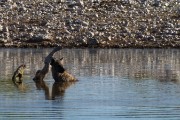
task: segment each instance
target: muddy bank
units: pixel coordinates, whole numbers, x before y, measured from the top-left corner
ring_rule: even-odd
[[[66,47],[98,47],[125,48],[129,47],[140,48],[164,48],[171,47],[176,48],[180,47],[180,4],[178,0],[153,0],[149,1],[145,0],[123,0],[117,1],[111,0],[107,1],[103,0],[89,0],[85,1],[77,0],[73,2],[70,0],[38,0],[34,1],[28,0],[0,0],[0,45],[2,47],[53,47],[59,45]]]

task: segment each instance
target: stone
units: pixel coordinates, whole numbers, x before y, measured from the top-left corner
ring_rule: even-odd
[[[91,46],[96,46],[100,43],[99,42],[96,38],[89,38],[87,42],[88,45]]]
[[[163,44],[164,37],[172,41],[174,46],[176,45],[179,33],[179,30],[176,29],[179,28],[179,15],[180,11],[177,0],[173,1],[151,0],[152,1],[142,0],[123,0],[119,1],[109,0],[90,0],[86,1],[80,0],[57,0],[51,1],[47,0],[43,1],[17,0],[0,0],[0,29],[1,39],[9,39],[13,44],[17,41],[21,41],[21,44],[31,41],[33,43],[26,43],[30,46],[42,45],[43,41],[47,42],[47,39],[55,41],[64,45],[74,47],[86,44],[94,44],[100,46],[99,41],[105,41],[104,39],[111,41],[111,45],[109,42],[104,42],[103,46],[117,45],[123,41],[123,40],[127,41],[131,40],[135,42],[137,38],[138,43],[135,46],[139,43],[142,43],[139,45],[149,46],[144,44],[153,45],[153,41],[161,41]],[[122,43],[124,47],[125,46],[129,46],[128,42]],[[144,40],[146,40],[151,43],[144,43]],[[83,37],[87,38],[84,43]],[[49,33],[54,35],[50,36],[48,35]],[[88,40],[94,38],[97,40]],[[82,39],[82,40],[77,40],[77,38]],[[134,46],[131,43],[130,46]],[[37,41],[38,43],[34,45]]]

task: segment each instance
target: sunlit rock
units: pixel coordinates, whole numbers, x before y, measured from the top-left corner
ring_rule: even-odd
[[[0,32],[4,31],[3,30],[3,26],[1,24],[0,26]]]

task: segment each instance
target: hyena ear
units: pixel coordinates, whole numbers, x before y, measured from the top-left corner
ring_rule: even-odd
[[[51,65],[53,65],[55,62],[54,58],[52,58],[50,64]]]

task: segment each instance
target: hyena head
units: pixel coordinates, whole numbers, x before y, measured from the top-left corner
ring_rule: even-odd
[[[58,60],[56,60],[53,58],[52,57],[50,65],[52,66],[52,72],[59,73],[63,73],[65,70],[63,66],[62,60],[64,59],[62,58]]]
[[[77,79],[66,71],[63,66],[63,60],[62,62],[63,58],[59,59],[61,60],[56,60],[53,58],[52,57],[51,63],[50,63],[52,67],[52,74],[53,78],[55,81],[56,82],[71,82],[69,81],[73,82],[78,80]]]

